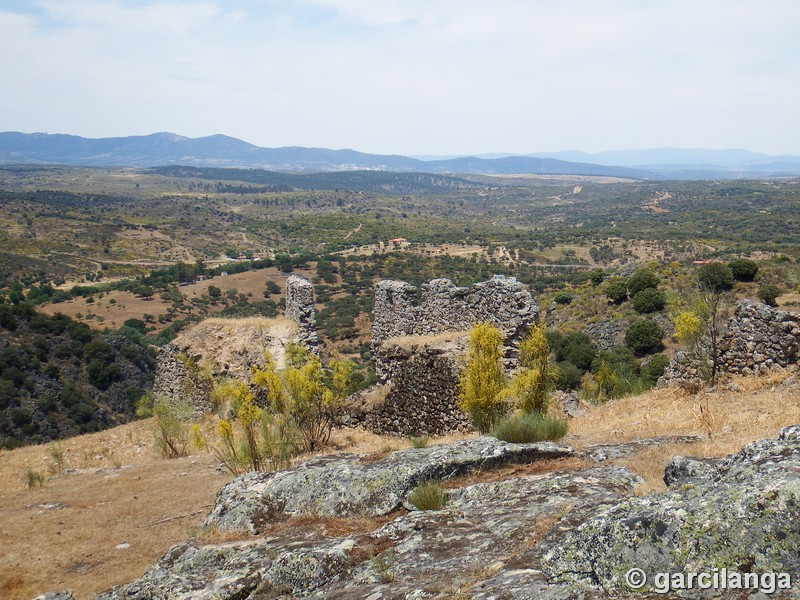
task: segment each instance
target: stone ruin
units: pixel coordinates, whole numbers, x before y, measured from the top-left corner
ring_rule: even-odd
[[[512,277],[494,276],[491,280],[476,284],[469,288],[457,286],[447,279],[436,279],[421,286],[419,300],[417,287],[405,282],[385,280],[376,285],[372,343],[373,355],[379,382],[389,384],[389,390],[382,404],[371,409],[364,420],[365,427],[377,433],[389,433],[402,435],[439,434],[470,428],[468,421],[454,403],[461,358],[466,348],[467,332],[475,323],[488,322],[499,327],[506,336],[506,367],[514,367],[517,344],[538,316],[538,306],[525,285]]]
[[[738,306],[733,316],[725,326],[720,337],[719,345],[720,353],[719,370],[723,373],[742,375],[762,375],[775,368],[785,368],[797,364],[800,357],[800,314],[773,308],[765,304],[744,300]],[[659,381],[659,386],[695,384],[702,385],[702,378],[697,367],[686,352],[679,352],[667,368],[663,376]]]
[[[429,336],[447,332],[468,331],[475,323],[488,322],[500,328],[506,336],[506,357],[513,362],[516,345],[539,315],[538,306],[525,285],[512,277],[496,275],[491,279],[468,288],[456,286],[448,279],[435,279],[421,286],[421,294],[418,301],[416,287],[404,281],[383,280],[376,284],[372,340],[373,352],[377,351],[387,339],[404,336]],[[389,367],[376,357],[376,368],[379,378],[385,379]]]
[[[286,293],[285,316],[299,325],[298,341],[314,352],[318,354],[318,338],[316,330],[316,313],[314,305],[314,292],[312,284],[308,280],[292,274],[286,281]]]
[[[285,344],[292,341],[304,344],[314,352],[319,352],[312,285],[302,277],[290,276],[286,283],[286,308],[284,318],[207,319],[180,335],[161,349],[156,360],[156,371],[153,391],[155,395],[182,400],[190,404],[198,415],[210,412],[214,409],[209,400],[210,382],[204,371],[216,377],[229,377],[248,378],[251,367],[263,367],[267,351],[280,369],[284,365]]]

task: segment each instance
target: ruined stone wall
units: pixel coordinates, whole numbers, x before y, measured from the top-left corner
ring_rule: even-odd
[[[314,352],[318,352],[318,338],[316,330],[316,313],[314,305],[314,292],[312,284],[306,279],[293,275],[287,279],[286,286],[285,316],[298,324],[299,328],[298,340]]]
[[[285,347],[288,342],[298,340],[298,324],[286,318],[267,319],[255,317],[240,319],[208,319],[183,332],[173,341],[161,348],[156,360],[156,371],[153,389],[154,394],[188,402],[199,415],[213,411],[209,395],[212,378],[232,377],[247,380],[253,367],[265,367],[267,353],[280,369],[285,363]]]
[[[432,335],[443,332],[468,331],[475,323],[489,322],[499,327],[506,336],[506,354],[509,359],[514,358],[516,345],[536,319],[539,311],[538,306],[525,285],[512,277],[497,275],[490,280],[478,283],[469,288],[457,286],[447,279],[436,279],[421,286],[421,296],[418,302],[416,287],[401,281],[382,280],[376,285],[372,340],[373,352],[376,356],[376,371],[381,380],[387,380],[390,367],[385,362],[377,358],[382,342],[395,337],[413,335]]]
[[[785,367],[797,363],[800,344],[800,315],[773,308],[764,304],[745,300],[738,306],[734,316],[726,326],[720,339],[721,367],[725,372],[748,375],[753,374],[761,374],[775,367]]]
[[[365,415],[363,423],[366,428],[376,433],[408,436],[429,435],[441,435],[451,432],[472,430],[468,420],[456,406],[456,395],[458,383],[459,359],[465,349],[467,336],[459,336],[448,340],[428,343],[424,341],[409,345],[386,342],[379,351],[380,360],[391,367],[391,386],[382,404],[374,407]]]
[[[800,356],[800,315],[770,307],[765,304],[744,300],[739,305],[721,334],[719,343],[720,355],[719,370],[723,373],[747,375],[760,375],[777,367],[786,367],[797,364]],[[702,377],[697,364],[687,352],[679,352],[667,368],[664,375],[659,381],[659,386],[670,385],[702,384]]]

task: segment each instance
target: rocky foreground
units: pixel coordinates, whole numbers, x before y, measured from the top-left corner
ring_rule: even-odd
[[[532,598],[684,597],[765,598],[800,598],[795,580],[800,572],[800,425],[784,429],[778,438],[751,443],[736,454],[715,461],[675,457],[665,470],[666,492],[643,497],[633,495],[639,476],[621,467],[602,466],[607,457],[623,455],[649,444],[680,441],[666,438],[625,445],[596,447],[581,453],[561,444],[509,444],[487,437],[423,449],[400,450],[382,457],[349,455],[320,458],[276,474],[246,474],[222,488],[204,529],[227,541],[201,542],[193,538],[173,547],[138,580],[101,594],[101,599],[202,598],[216,599],[319,598]],[[793,587],[780,589],[781,580],[774,581],[775,592],[768,596],[755,589],[694,589],[665,591],[657,573],[682,573],[690,571],[722,574],[737,573],[788,573]],[[453,480],[447,503],[440,511],[418,511],[408,503],[408,493],[421,482],[432,479]],[[537,463],[551,467],[535,473],[494,481],[494,471],[510,464]],[[324,524],[335,517],[374,525],[356,533],[328,535]],[[632,567],[642,569],[648,581],[634,591],[625,576]]]

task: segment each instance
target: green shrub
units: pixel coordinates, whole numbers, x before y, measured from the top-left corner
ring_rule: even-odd
[[[782,290],[777,286],[770,284],[765,284],[760,287],[757,293],[758,298],[766,304],[770,306],[777,306],[776,299],[782,294]]]
[[[579,369],[576,365],[568,361],[562,361],[557,363],[559,375],[556,385],[557,389],[564,390],[576,389],[580,386],[583,370]]]
[[[596,356],[596,351],[595,346],[590,337],[585,333],[575,332],[565,335],[551,329],[547,334],[548,343],[558,362],[566,361],[571,363],[583,371],[590,369],[593,362]]]
[[[664,354],[659,353],[654,355],[649,362],[641,367],[641,374],[643,381],[651,387],[655,385],[664,372],[670,361],[669,357]]]
[[[602,269],[596,269],[590,272],[590,280],[594,286],[600,285],[606,277],[606,272]]]
[[[556,440],[562,438],[567,432],[567,420],[540,415],[535,413],[520,413],[504,419],[493,428],[491,435],[501,440],[512,443],[527,443],[548,440]]]
[[[647,288],[638,292],[633,296],[632,303],[634,308],[638,313],[643,314],[655,312],[662,310],[666,304],[667,298],[665,293],[652,288]]]
[[[656,351],[661,349],[664,332],[660,325],[651,319],[648,318],[635,321],[630,325],[625,335],[625,345],[637,354],[644,354]]]
[[[422,483],[414,488],[409,494],[408,499],[411,504],[419,510],[438,510],[442,508],[447,501],[447,494],[440,482],[436,481],[428,481]]]
[[[728,264],[729,267],[734,277],[738,281],[753,281],[759,269],[758,265],[754,261],[747,259],[735,259]]]
[[[638,269],[628,280],[628,291],[632,296],[646,289],[653,289],[657,288],[660,280],[653,272],[647,269]]]
[[[162,456],[166,458],[175,458],[187,455],[186,450],[190,440],[189,431],[187,424],[192,414],[191,406],[185,402],[160,397],[155,399],[152,410],[156,422],[155,441],[156,447]]]
[[[627,298],[628,294],[628,282],[627,278],[615,277],[608,280],[606,284],[605,291],[606,296],[613,302],[618,303],[624,302]]]
[[[702,266],[698,273],[698,279],[701,286],[713,292],[721,292],[731,288],[734,281],[734,276],[730,267],[722,263],[714,262]]]
[[[413,448],[424,448],[428,447],[431,438],[427,435],[423,435],[421,436],[417,436],[409,438],[409,442]]]
[[[553,300],[557,304],[563,305],[567,305],[571,303],[574,299],[574,295],[569,292],[564,291],[560,291],[555,294]]]

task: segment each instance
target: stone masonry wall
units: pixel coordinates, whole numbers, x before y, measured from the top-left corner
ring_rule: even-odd
[[[286,293],[285,316],[299,324],[298,342],[305,344],[311,351],[318,353],[318,337],[316,331],[316,312],[314,306],[314,292],[312,284],[304,278],[293,275],[286,280]]]
[[[417,288],[405,282],[386,280],[380,281],[376,286],[372,341],[373,352],[378,355],[382,343],[390,338],[412,335],[431,335],[443,332],[467,331],[476,323],[487,321],[496,325],[506,334],[507,358],[513,358],[516,345],[539,314],[538,306],[525,285],[512,277],[497,275],[490,280],[478,283],[469,288],[457,286],[447,279],[436,279],[421,286],[421,299],[417,302]],[[376,370],[380,380],[387,380],[388,367],[386,363],[376,358]]]
[[[466,346],[466,335],[442,343],[430,344],[423,342],[409,346],[394,344],[391,340],[382,345],[378,356],[384,364],[391,365],[391,387],[382,405],[374,407],[365,415],[364,426],[375,433],[409,436],[428,435],[440,435],[455,431],[470,431],[471,427],[468,420],[455,405],[455,396],[458,384],[459,358]]]
[[[720,337],[720,371],[724,373],[747,375],[761,375],[776,367],[787,367],[798,363],[800,355],[800,315],[770,307],[765,304],[745,300],[740,303],[731,319],[726,325]],[[660,386],[668,385],[701,384],[702,380],[697,366],[686,352],[679,352],[667,368],[664,375],[659,381]]]

